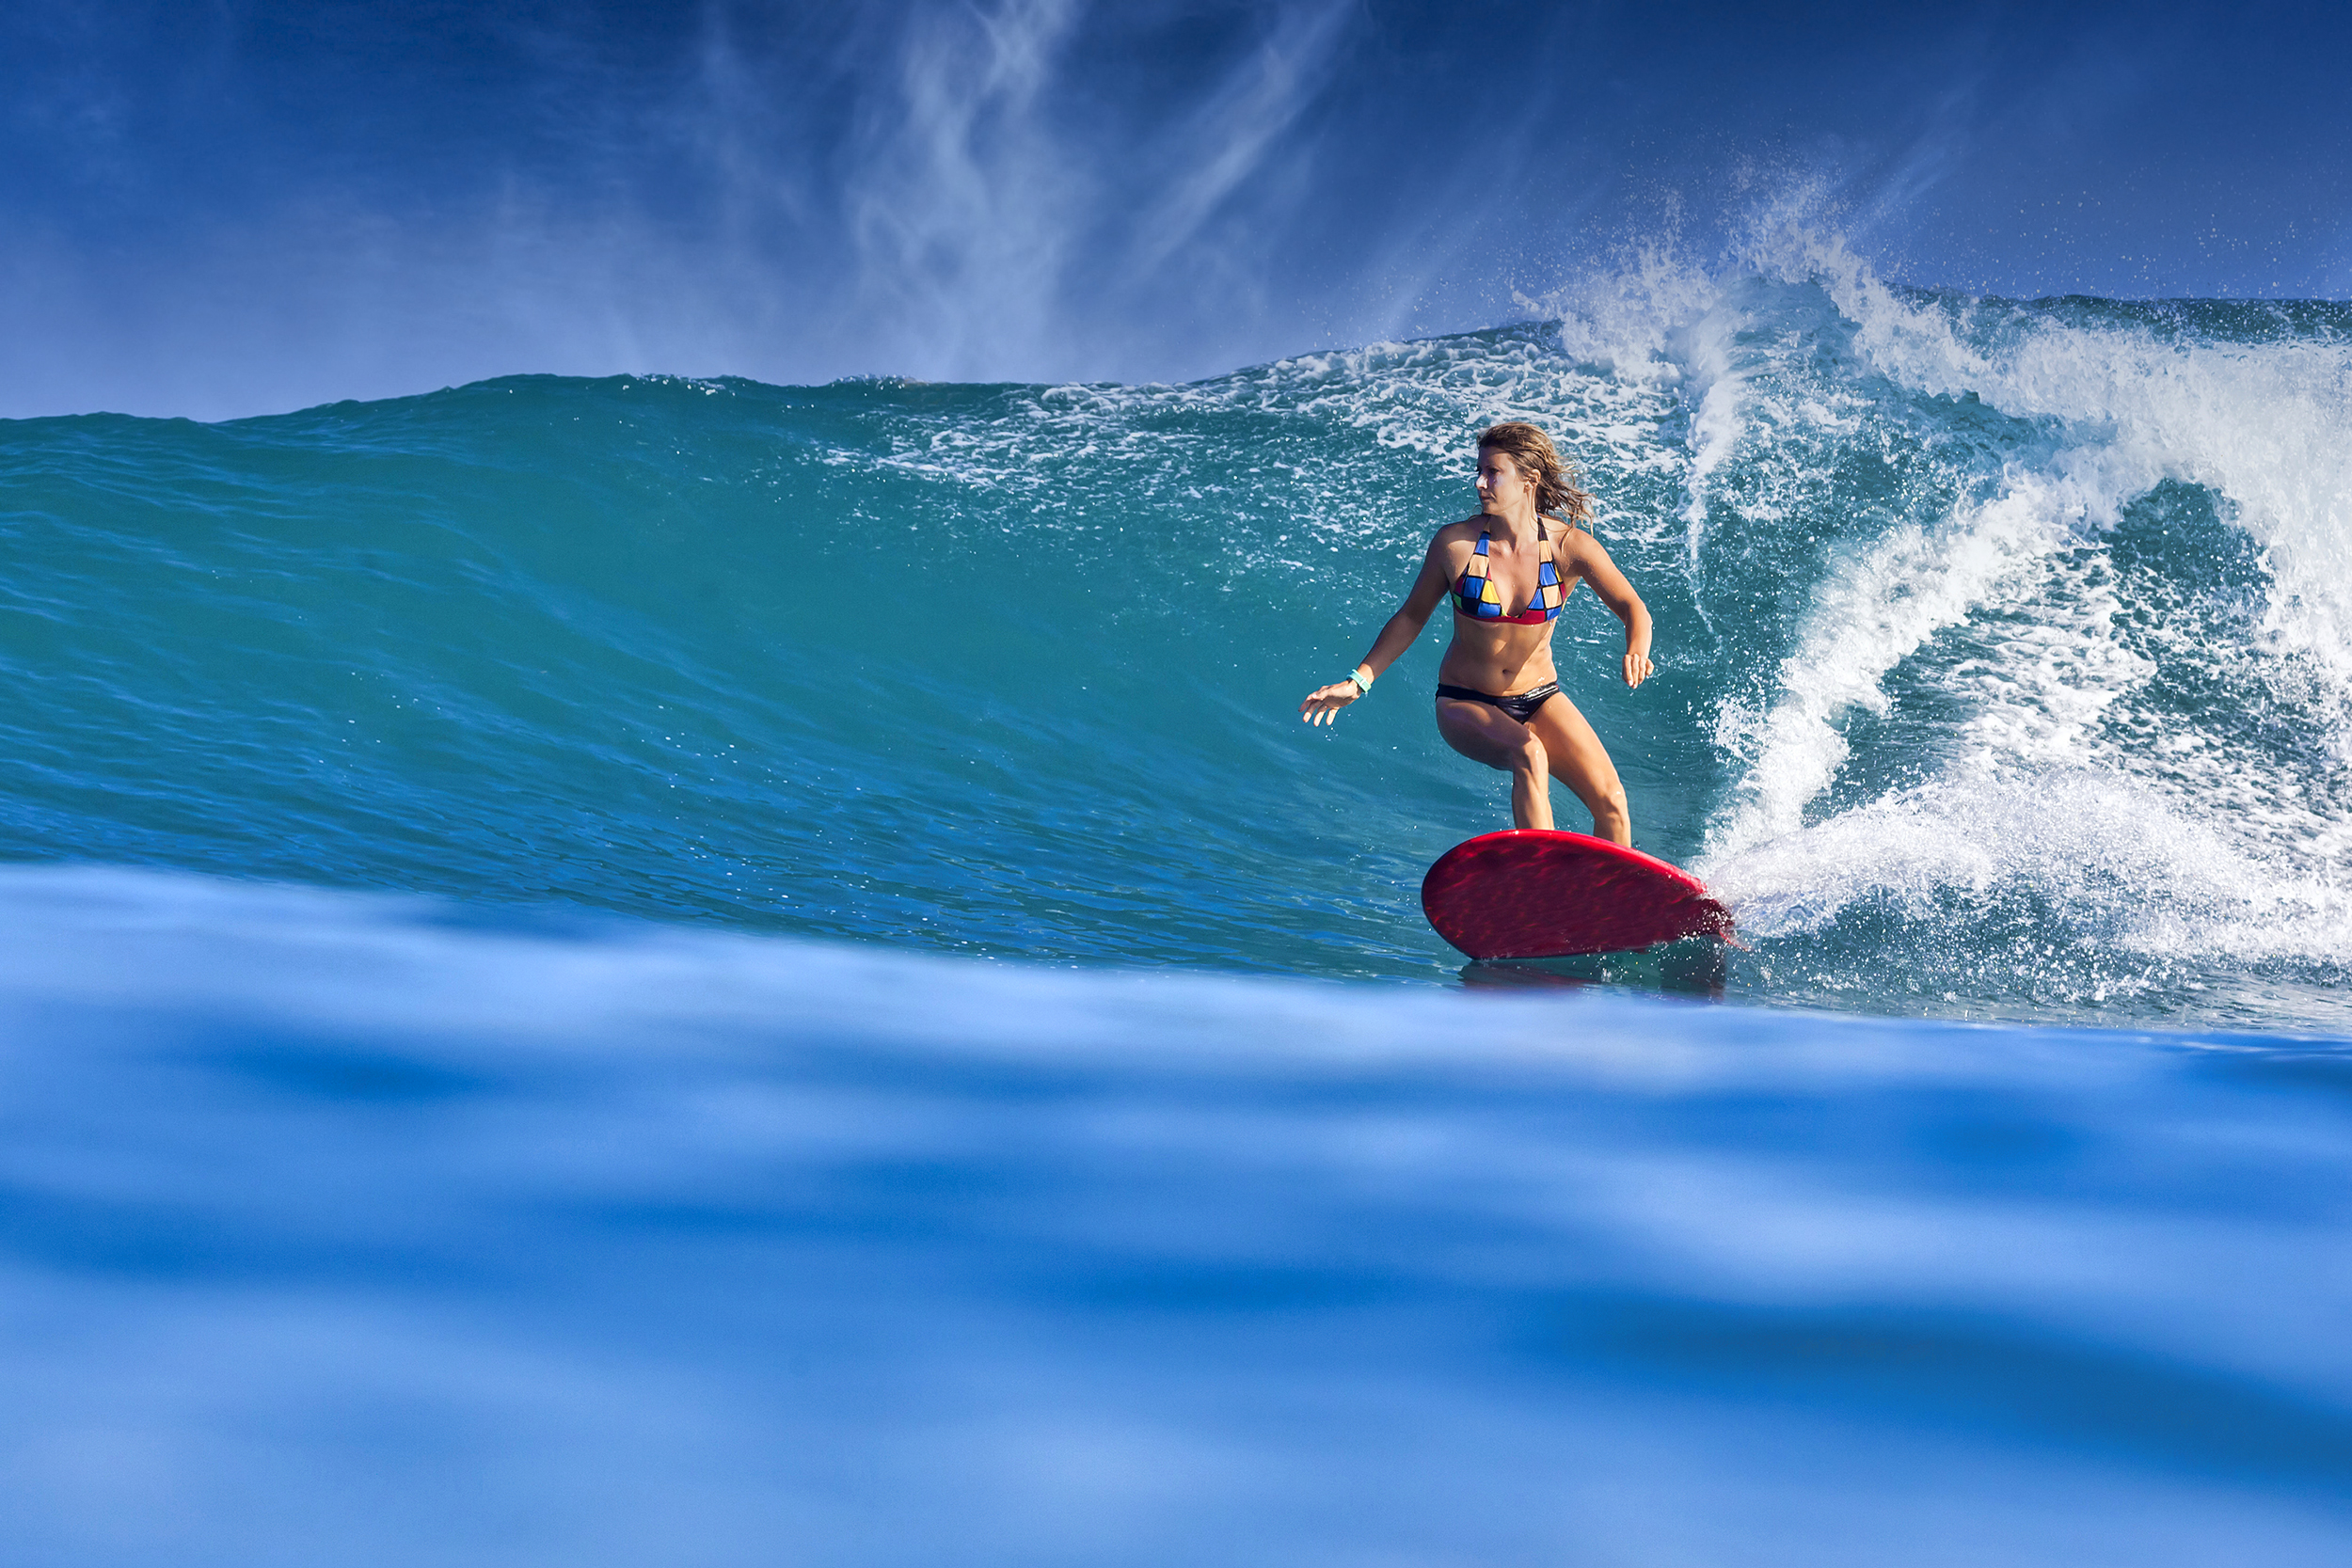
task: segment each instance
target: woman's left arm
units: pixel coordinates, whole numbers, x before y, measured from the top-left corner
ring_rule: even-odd
[[[1623,662],[1623,676],[1629,688],[1638,688],[1655,670],[1650,657],[1653,623],[1645,604],[1598,542],[1588,532],[1579,530],[1567,553],[1569,564],[1582,575],[1599,597],[1626,626],[1627,649]]]

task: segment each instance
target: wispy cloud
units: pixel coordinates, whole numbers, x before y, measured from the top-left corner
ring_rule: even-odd
[[[1660,231],[1662,193],[1679,193],[1683,247],[1736,250],[1767,185],[1803,190],[1803,208],[1914,281],[2125,293],[2153,266],[2171,291],[2344,292],[2343,178],[2328,161],[2280,156],[2337,134],[2323,47],[2217,24],[2147,25],[2119,6],[2033,20],[2010,9],[1788,21],[1737,8],[1559,4],[1482,23],[1429,0],[921,0],[821,6],[781,0],[491,6],[485,0],[27,0],[0,12],[0,413],[100,406],[216,416],[523,371],[736,372],[781,381],[886,372],[974,379],[1183,378],[1304,349],[1490,324]]]
[[[1282,14],[1269,37],[1179,126],[1172,138],[1178,152],[1179,172],[1138,215],[1131,253],[1136,266],[1153,270],[1199,236],[1204,224],[1266,161],[1325,86],[1354,8],[1349,0],[1330,0]]]
[[[1056,135],[1045,111],[1058,59],[1083,12],[1075,0],[1003,0],[992,8],[948,4],[918,10],[904,33],[895,98],[868,103],[841,173],[849,228],[859,250],[859,304],[882,314],[882,335],[929,374],[999,375],[1039,359],[1056,310],[1063,274],[1081,231],[1089,182],[1085,163]]]

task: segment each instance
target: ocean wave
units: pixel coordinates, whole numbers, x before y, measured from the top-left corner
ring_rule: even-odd
[[[145,864],[1007,956],[1451,981],[1459,964],[1418,918],[1419,872],[1452,843],[1505,821],[1502,782],[1444,751],[1422,705],[1434,657],[1417,651],[1332,733],[1295,724],[1297,693],[1353,659],[1402,592],[1431,527],[1469,512],[1468,433],[1501,416],[1541,421],[1583,463],[1602,508],[1596,526],[1657,616],[1659,677],[1636,694],[1613,685],[1616,623],[1580,594],[1557,632],[1564,679],[1621,765],[1644,847],[1720,869],[1757,939],[1726,971],[1731,994],[1979,1015],[2240,1022],[2288,994],[2318,1020],[2341,953],[2332,887],[2352,798],[2343,629],[2345,326],[2340,309],[1977,300],[1890,289],[1832,243],[1792,231],[1709,269],[1653,249],[1489,332],[1304,356],[1184,386],[977,387],[532,377],[221,426],[93,418],[0,426],[6,519],[16,552],[0,646],[19,696],[0,737],[0,850],[18,859]],[[2026,833],[1998,876],[2031,910],[1983,900],[1963,856],[1898,858],[1883,929],[1856,914],[1890,847],[1857,832],[1945,810],[1994,825],[2033,795],[2138,801],[2151,834],[2206,840],[2260,907],[2304,910],[2275,942],[2253,913],[2179,926],[2152,968],[2133,911],[2182,907],[2121,835]],[[2013,939],[2096,958],[2057,990],[1986,958]],[[1947,877],[1931,934],[1915,879]],[[1790,992],[1791,970],[1844,979]]]

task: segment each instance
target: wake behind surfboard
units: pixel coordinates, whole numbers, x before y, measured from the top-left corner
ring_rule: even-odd
[[[1728,937],[1732,915],[1695,877],[1661,860],[1588,834],[1554,830],[1506,830],[1475,837],[1451,849],[1430,867],[1422,885],[1422,907],[1431,924],[1445,940],[1472,958],[1539,958],[1626,951],[1692,936]]]

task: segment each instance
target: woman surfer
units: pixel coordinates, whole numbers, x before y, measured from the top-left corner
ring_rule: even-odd
[[[1456,752],[1513,776],[1513,817],[1518,828],[1552,828],[1548,779],[1557,777],[1591,810],[1594,835],[1629,846],[1630,832],[1625,794],[1614,767],[1591,726],[1559,689],[1550,651],[1553,624],[1579,579],[1586,581],[1627,628],[1622,677],[1634,688],[1650,674],[1651,619],[1643,602],[1599,544],[1575,524],[1591,518],[1591,502],[1543,432],[1530,423],[1513,421],[1494,424],[1478,436],[1480,515],[1438,530],[1409,594],[1349,677],[1311,693],[1300,709],[1305,722],[1327,724],[1413,643],[1441,597],[1454,601],[1454,636],[1439,669],[1435,715],[1440,735]]]

